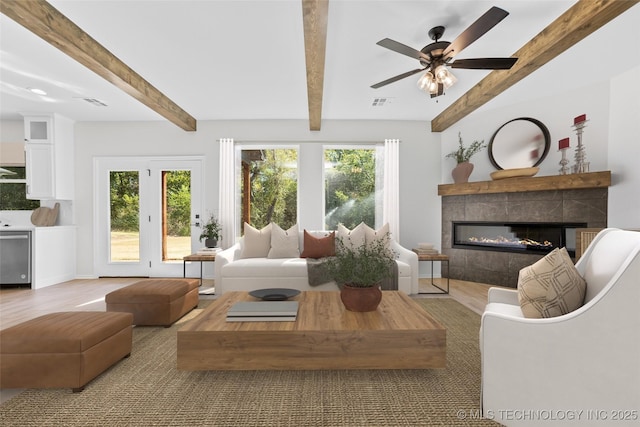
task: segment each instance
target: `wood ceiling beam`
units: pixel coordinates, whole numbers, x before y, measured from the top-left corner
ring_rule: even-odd
[[[110,52],[60,12],[44,0],[1,0],[0,5],[0,12],[85,66],[173,123],[187,131],[196,131],[196,120],[190,115]]]
[[[615,18],[639,2],[640,0],[580,0],[511,56],[519,58],[516,64],[509,70],[493,71],[431,121],[431,132],[442,132],[455,123],[527,76]]]
[[[310,131],[320,131],[321,125],[323,90],[328,14],[328,0],[302,0],[306,66],[309,119]]]

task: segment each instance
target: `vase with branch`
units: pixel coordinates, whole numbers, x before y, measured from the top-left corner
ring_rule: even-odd
[[[458,149],[446,155],[445,157],[455,159],[457,163],[456,167],[452,171],[452,176],[455,183],[463,183],[468,182],[468,179],[473,170],[474,166],[470,161],[471,157],[488,146],[483,141],[474,141],[470,146],[465,148],[460,131],[458,135],[459,139],[459,144]]]

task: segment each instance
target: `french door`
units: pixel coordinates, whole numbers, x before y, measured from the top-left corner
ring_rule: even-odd
[[[182,277],[183,258],[200,246],[199,240],[202,203],[202,157],[190,157],[177,159],[159,158],[99,158],[95,160],[96,188],[94,247],[95,270],[98,276]]]

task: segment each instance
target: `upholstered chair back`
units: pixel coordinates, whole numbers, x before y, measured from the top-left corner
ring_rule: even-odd
[[[632,232],[614,229],[609,229],[599,234],[590,245],[585,253],[575,265],[587,284],[585,303],[590,301],[606,288],[608,284],[615,282],[620,274],[625,270],[625,266],[633,262],[640,262],[640,232]]]

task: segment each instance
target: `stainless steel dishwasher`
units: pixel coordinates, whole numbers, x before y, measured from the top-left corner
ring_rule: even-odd
[[[31,256],[32,252],[31,247],[31,231],[8,231],[2,230],[0,233],[0,285],[20,285],[31,284],[32,277]]]

